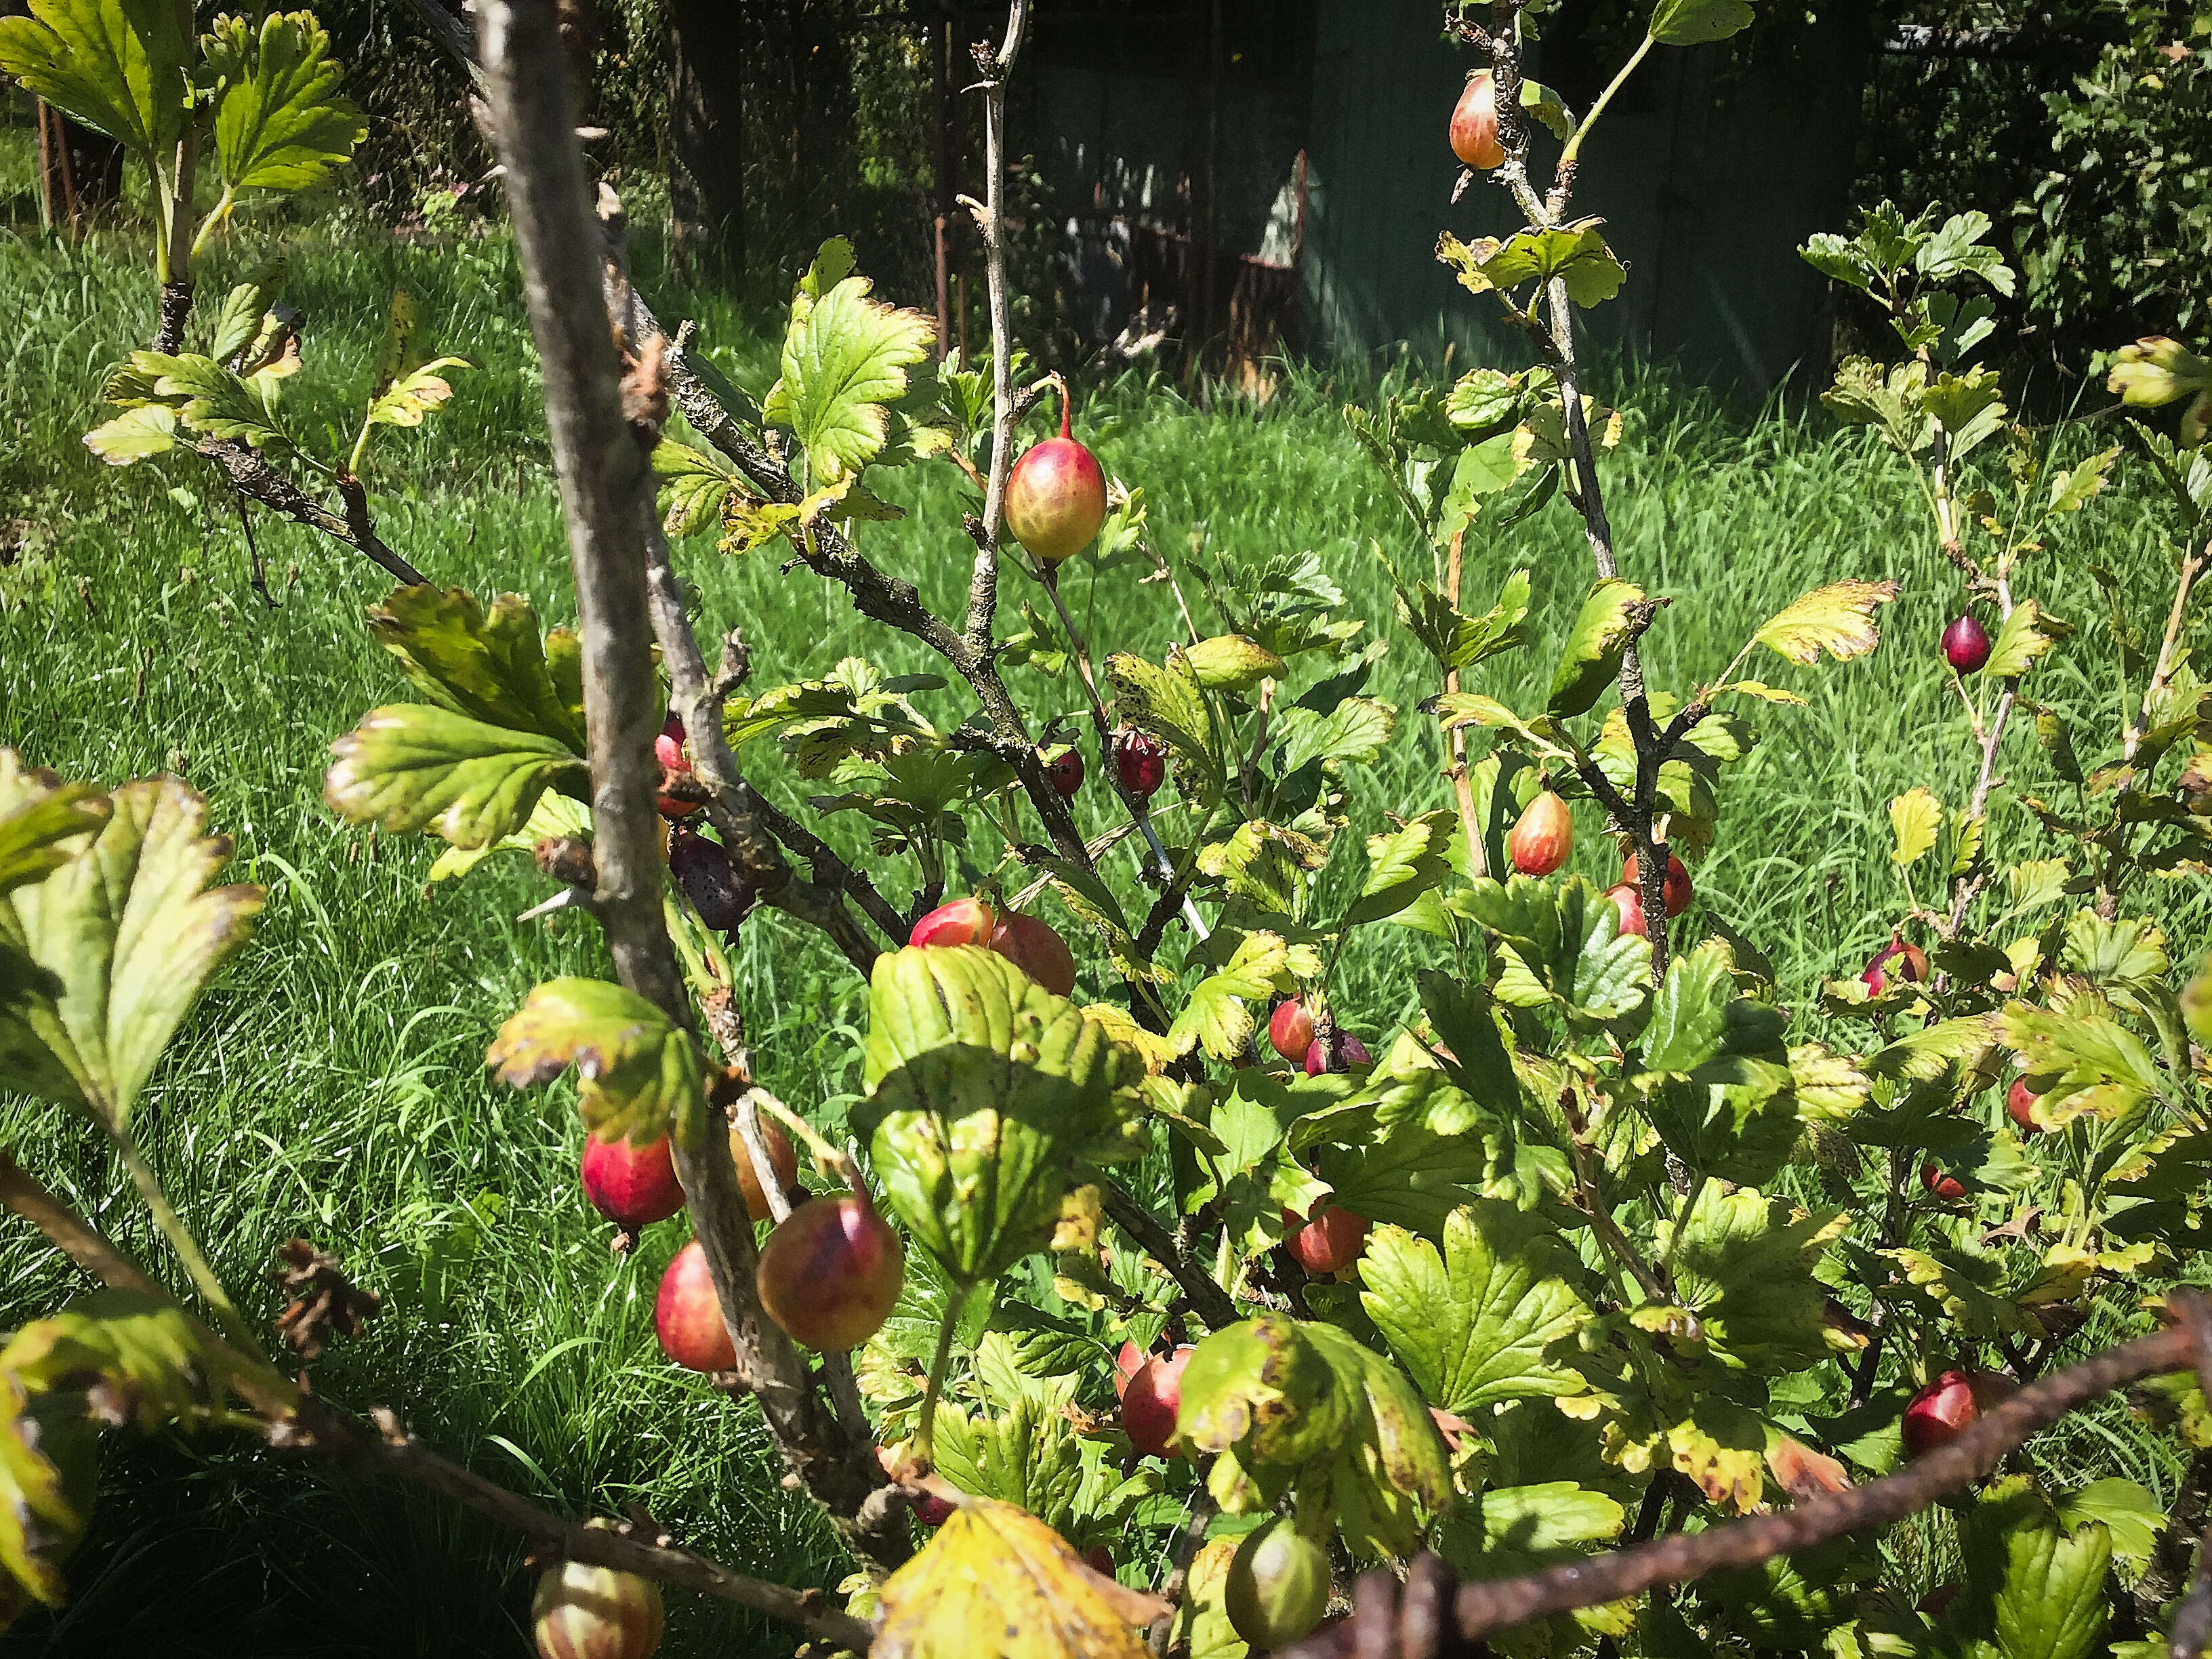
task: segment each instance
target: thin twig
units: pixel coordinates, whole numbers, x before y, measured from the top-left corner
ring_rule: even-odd
[[[845,586],[857,611],[914,637],[939,655],[970,685],[990,726],[988,747],[1015,772],[1059,854],[1087,872],[1092,867],[1069,807],[1050,785],[1021,711],[999,674],[991,649],[972,650],[964,636],[927,609],[913,583],[885,574],[855,550],[834,526],[817,521],[800,543],[800,556],[816,574]],[[797,503],[801,493],[781,462],[749,435],[678,350],[670,350],[664,361],[671,393],[690,424],[710,446],[734,463],[754,488],[775,502]],[[647,307],[633,294],[629,303],[634,342],[641,344],[651,337],[668,337]]]
[[[362,554],[404,586],[422,585],[428,578],[382,542],[369,519],[363,497],[349,495],[347,516],[341,518],[307,495],[247,445],[232,440],[200,436],[192,442],[194,452],[222,465],[236,490],[272,511],[324,533]]]
[[[1454,726],[1448,736],[1449,757],[1448,775],[1452,783],[1468,853],[1469,877],[1479,879],[1486,875],[1486,849],[1474,799],[1464,726]],[[1460,603],[1462,572],[1463,532],[1455,532],[1449,544],[1447,572],[1447,599],[1455,611]],[[1461,686],[1461,672],[1455,667],[1446,672],[1443,687],[1447,696],[1457,693]]]
[[[626,1571],[704,1594],[789,1623],[838,1648],[863,1651],[873,1635],[867,1625],[828,1603],[819,1589],[801,1590],[742,1575],[709,1559],[663,1540],[636,1535],[630,1522],[611,1528],[588,1527],[552,1514],[423,1446],[390,1412],[374,1412],[374,1431],[311,1396],[303,1400],[294,1424],[271,1438],[281,1448],[313,1450],[340,1463],[405,1478],[523,1534],[544,1558],[571,1559]]]
[[[0,1147],[0,1204],[28,1221],[81,1267],[112,1287],[166,1296],[168,1292],[133,1263],[95,1227],[83,1220],[21,1166],[9,1150]]]
[[[250,556],[249,582],[267,609],[273,611],[282,608],[269,590],[264,564],[252,527],[247,498],[240,492],[234,490],[233,498],[239,513],[242,532]]]
[[[1170,1559],[1170,1570],[1162,1587],[1161,1597],[1168,1605],[1168,1610],[1154,1620],[1147,1633],[1147,1646],[1154,1656],[1164,1656],[1172,1639],[1176,1612],[1187,1589],[1190,1565],[1218,1510],[1212,1494],[1201,1486],[1194,1492],[1189,1512],[1178,1533]]]
[[[1172,890],[1176,872],[1154,824],[1146,802],[1123,785],[1113,747],[1111,724],[1097,684],[1086,641],[1075,623],[1059,591],[1056,566],[1046,565],[1040,580],[1054,605],[1090,705],[1108,781],[1147,844],[1157,875]],[[1195,938],[1202,943],[1211,936],[1202,917],[1187,895],[1175,896]],[[1160,934],[1152,932],[1152,945],[1156,946]],[[1139,953],[1148,957],[1151,946],[1144,946]]]

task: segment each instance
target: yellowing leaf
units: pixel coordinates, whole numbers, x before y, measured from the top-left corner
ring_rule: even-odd
[[[873,1659],[1149,1659],[1136,1628],[1168,1610],[1164,1603],[1091,1572],[1060,1535],[1017,1506],[975,1497],[960,1504],[923,1550],[885,1581],[879,1593],[884,1619],[870,1651]]]
[[[1796,694],[1782,689],[1772,687],[1756,680],[1741,680],[1723,684],[1716,688],[1716,694],[1732,693],[1747,696],[1766,702],[1783,704],[1803,706],[1805,700]]]
[[[1813,590],[1768,621],[1753,637],[1789,660],[1803,665],[1815,662],[1823,648],[1839,661],[1872,652],[1880,636],[1874,617],[1875,606],[1894,600],[1899,590],[1895,581],[1846,580]]]
[[[1226,635],[1200,641],[1188,647],[1185,654],[1200,684],[1208,689],[1237,691],[1246,690],[1266,678],[1279,677],[1285,670],[1282,658],[1243,635]]]
[[[418,427],[425,416],[452,398],[452,386],[436,372],[443,368],[474,367],[461,357],[446,356],[433,359],[398,377],[371,403],[367,416],[368,424],[406,427]]]
[[[109,465],[125,466],[148,455],[163,453],[173,447],[177,420],[175,411],[164,404],[149,404],[129,410],[84,434],[83,443]]]
[[[457,847],[488,846],[523,826],[548,786],[581,785],[586,769],[583,760],[555,738],[500,727],[428,705],[401,704],[369,710],[356,728],[337,739],[325,786],[325,805],[350,822],[376,823],[392,834],[434,833]]]
[[[2152,336],[2120,349],[2107,382],[2107,390],[2120,394],[2130,407],[2159,407],[2212,387],[2212,362],[2191,352],[2172,338]]]
[[[0,1071],[10,1085],[86,1110],[105,1124],[124,1124],[167,1045],[207,981],[246,939],[264,894],[252,884],[211,885],[232,856],[228,836],[206,835],[207,801],[173,777],[132,782],[112,793],[110,818],[84,848],[35,884],[19,886],[0,901],[0,957],[27,958],[51,978],[49,989],[26,988],[0,1002]],[[0,750],[0,817],[5,817],[50,793],[42,775],[18,772],[11,755]]]
[[[1893,799],[1888,811],[1895,842],[1893,860],[1900,867],[1909,866],[1925,855],[1935,846],[1942,816],[1942,805],[1930,792],[1919,786]]]
[[[689,1033],[672,1024],[657,1007],[620,985],[570,976],[543,983],[532,988],[521,1008],[509,1017],[486,1052],[486,1062],[504,1083],[519,1087],[549,1082],[573,1064],[578,1072],[580,1103],[586,1125],[604,1139],[626,1139],[635,1145],[647,1145],[672,1132],[680,1146],[699,1145],[708,1115],[700,1054]]]
[[[1198,1045],[1219,1061],[1234,1062],[1252,1041],[1257,1020],[1247,1002],[1295,988],[1291,970],[1291,950],[1280,935],[1261,930],[1245,936],[1223,969],[1197,983],[1170,1028],[1165,1042],[1174,1056],[1180,1056]]]

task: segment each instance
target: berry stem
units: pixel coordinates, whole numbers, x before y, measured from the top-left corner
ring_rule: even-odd
[[[934,1423],[958,1318],[967,1297],[967,1288],[955,1285],[950,1295],[940,1324],[910,1455],[915,1475],[933,1472]]]

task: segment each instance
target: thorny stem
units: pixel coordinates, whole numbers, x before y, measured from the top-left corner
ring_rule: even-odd
[[[726,640],[724,668],[711,678],[689,619],[684,593],[660,526],[649,513],[645,532],[650,611],[671,683],[671,706],[683,721],[695,762],[695,777],[708,787],[707,815],[764,902],[823,930],[860,972],[867,973],[880,950],[844,909],[842,897],[851,897],[894,945],[904,940],[905,926],[866,878],[851,868],[825,843],[774,807],[740,775],[721,723],[725,702],[750,673],[750,660],[740,635]],[[603,185],[599,211],[606,239],[604,279],[607,305],[635,360],[660,335],[634,293],[621,260],[623,220],[618,198]],[[781,854],[778,842],[808,860],[813,881],[797,880]]]
[[[1097,688],[1086,643],[1072,617],[1059,590],[1056,568],[1048,564],[1040,572],[1040,581],[1050,599],[1078,667],[1099,739],[1101,760],[1108,781],[1147,843],[1158,876],[1172,888],[1176,873],[1153,823],[1146,803],[1123,786],[1112,746],[1110,721]],[[1184,915],[1196,939],[1203,943],[1210,934],[1194,904],[1186,896],[1182,902]]]
[[[987,74],[981,88],[984,96],[987,178],[985,210],[977,216],[985,249],[989,315],[994,351],[994,423],[991,464],[983,519],[972,576],[965,638],[969,651],[988,655],[992,647],[1006,495],[1015,425],[1018,416],[1012,390],[1011,331],[1004,244],[1006,85],[1022,46],[1028,21],[1028,0],[1010,0],[1005,39],[994,57],[977,52],[978,64]]]
[[[2166,684],[2172,671],[2174,655],[2193,583],[2212,554],[2212,543],[2203,551],[2185,555],[2179,575],[2175,594],[2152,674],[2142,700],[2140,714],[2130,721],[2124,736],[2123,757],[2131,762],[2147,731],[2154,700]]]
[[[817,522],[805,540],[800,556],[815,573],[847,588],[856,611],[915,638],[939,656],[969,684],[990,725],[991,737],[981,744],[1013,769],[1059,854],[1087,872],[1092,864],[1066,803],[1051,787],[1018,708],[1005,686],[989,649],[971,650],[965,637],[926,608],[912,582],[887,575],[854,548],[834,526]],[[677,350],[663,361],[670,389],[690,424],[714,448],[734,463],[750,483],[772,501],[796,504],[801,495],[781,463],[743,429]],[[628,301],[633,343],[641,347],[652,337],[669,338],[647,308],[633,293]]]
[[[734,1109],[734,1125],[752,1165],[755,1176],[770,1209],[772,1220],[779,1225],[791,1215],[793,1207],[775,1162],[760,1121],[760,1104],[763,1093],[754,1088],[739,1099]]]
[[[350,474],[342,475],[339,483],[347,513],[342,518],[309,496],[266,462],[260,453],[240,441],[200,435],[192,443],[194,452],[219,464],[228,475],[234,488],[273,512],[318,531],[359,551],[404,586],[422,585],[428,578],[381,541],[368,514],[365,497],[356,481],[351,489],[345,488]]]
[[[1651,971],[1655,981],[1664,980],[1671,949],[1663,891],[1669,848],[1656,829],[1658,775],[1674,741],[1656,729],[1651,718],[1639,649],[1632,634],[1618,677],[1623,712],[1638,759],[1633,793],[1613,815],[1637,852],[1641,902],[1652,950]],[[1520,106],[1521,74],[1516,3],[1505,0],[1488,35],[1501,142],[1507,151],[1501,176],[1533,227],[1554,228],[1560,222],[1572,192],[1579,141],[1652,44],[1650,35],[1593,108],[1564,154],[1548,199],[1540,199],[1527,173],[1528,127]],[[1583,404],[1571,299],[1564,279],[1554,278],[1545,288],[1549,332],[1536,331],[1559,388],[1570,453],[1565,494],[1584,520],[1586,539],[1600,578],[1611,580],[1619,574],[1614,540],[1603,499]]]
[[[231,1342],[265,1365],[267,1361],[252,1323],[240,1312],[205,1258],[192,1233],[174,1210],[161,1185],[127,1127],[117,1126],[110,1133],[124,1164],[157,1226],[178,1256],[191,1280],[210,1305]]]
[[[1233,1299],[1152,1214],[1124,1187],[1103,1177],[1097,1183],[1103,1212],[1146,1253],[1170,1270],[1202,1322],[1216,1330],[1236,1322],[1239,1315]]]
[[[1589,1138],[1590,1126],[1572,1089],[1563,1090],[1559,1102],[1569,1129],[1570,1153],[1579,1201],[1577,1206],[1588,1218],[1597,1238],[1654,1304],[1670,1304],[1672,1296],[1653,1267],[1644,1261],[1614,1221],[1602,1196],[1596,1163]]]
[[[1977,780],[1966,809],[1966,819],[1969,823],[1983,816],[1995,781],[1997,755],[2017,697],[2017,678],[2004,681],[1993,714],[1980,734],[1981,754]],[[1954,878],[1949,909],[1941,929],[1943,939],[1955,939],[1963,925],[1966,911],[1983,884],[1984,877],[1971,869]],[[2002,618],[2009,618],[2015,607],[2009,589],[2009,572],[2001,567],[1994,583]]]
[[[588,205],[555,6],[547,0],[483,0],[477,17],[533,332],[544,372],[549,431],[560,480],[576,588],[594,818],[595,906],[621,981],[688,1030],[693,1019],[662,915],[660,830],[652,799],[659,778],[652,748],[659,697],[652,662],[647,547],[652,523],[648,441],[624,411],[602,271],[601,236]],[[678,1170],[744,1381],[759,1401],[789,1471],[829,1510],[844,1541],[874,1571],[896,1565],[911,1547],[869,1447],[823,1410],[811,1373],[787,1335],[766,1317],[753,1286],[757,1253],[726,1133],[708,1133],[698,1146],[675,1146]]]
[[[1194,1495],[1190,1510],[1179,1531],[1173,1551],[1170,1570],[1160,1593],[1169,1609],[1155,1620],[1146,1633],[1147,1646],[1153,1656],[1165,1656],[1173,1635],[1176,1607],[1180,1605],[1188,1587],[1189,1567],[1218,1510],[1211,1492],[1200,1486]]]

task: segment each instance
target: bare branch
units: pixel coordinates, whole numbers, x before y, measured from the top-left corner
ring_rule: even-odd
[[[339,1464],[405,1478],[523,1534],[542,1555],[623,1570],[698,1592],[785,1621],[841,1648],[863,1651],[873,1634],[866,1624],[828,1603],[819,1589],[800,1590],[743,1575],[659,1535],[641,1536],[634,1522],[610,1528],[587,1527],[553,1514],[427,1448],[388,1411],[373,1411],[374,1431],[311,1395],[301,1401],[296,1418],[270,1437],[279,1448],[313,1449]]]
[[[626,1526],[614,1530],[586,1527],[553,1514],[432,1451],[404,1429],[388,1411],[372,1411],[377,1431],[288,1381],[257,1358],[238,1352],[232,1381],[264,1420],[264,1434],[279,1449],[314,1451],[337,1462],[408,1478],[523,1533],[545,1553],[628,1571],[696,1590],[795,1624],[817,1637],[858,1650],[871,1639],[868,1626],[824,1603],[819,1590],[800,1590],[745,1577],[659,1536],[647,1542]],[[174,1302],[166,1291],[0,1148],[0,1205],[30,1221],[58,1248],[111,1287],[136,1291]]]
[[[96,1228],[78,1217],[18,1164],[9,1151],[0,1147],[0,1205],[28,1220],[78,1266],[111,1286],[165,1296],[168,1293],[126,1256]]]
[[[886,574],[855,550],[833,526],[817,522],[803,541],[801,555],[810,569],[846,587],[857,611],[921,641],[945,659],[971,687],[991,726],[990,749],[1014,770],[1060,854],[1086,871],[1092,866],[1066,802],[1051,787],[1021,712],[1004,685],[989,648],[971,649],[966,638],[927,609],[913,583]],[[750,437],[677,349],[669,349],[664,360],[671,395],[690,424],[715,449],[734,463],[756,489],[774,501],[796,503],[801,494],[780,462]],[[641,344],[654,334],[668,337],[649,309],[633,292],[626,301],[632,339]]]
[[[327,535],[362,553],[404,586],[422,585],[428,579],[382,542],[375,532],[357,482],[345,494],[347,514],[343,519],[312,499],[268,464],[258,452],[240,441],[202,435],[194,441],[194,451],[223,466],[236,490],[272,511]]]

